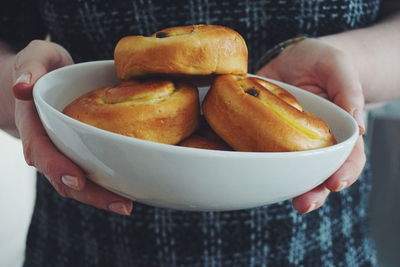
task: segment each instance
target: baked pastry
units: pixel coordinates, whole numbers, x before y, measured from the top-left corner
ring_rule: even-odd
[[[196,148],[207,149],[212,150],[216,150],[231,151],[232,149],[224,142],[222,142],[204,137],[199,135],[194,134],[188,138],[179,143],[180,146]]]
[[[151,37],[139,36],[128,36],[121,39],[115,47],[114,56],[117,77],[122,80],[126,80],[135,77],[152,74],[202,75],[217,74],[246,74],[248,65],[248,53],[246,43],[239,33],[227,27],[212,25],[195,25],[191,26],[186,26],[169,28],[156,32]]]
[[[237,151],[285,152],[307,150],[329,146],[335,144],[335,139],[328,126],[323,120],[304,110],[295,97],[279,86],[257,78],[234,75],[221,75],[215,79],[202,105],[204,115],[210,125],[218,135]]]
[[[210,126],[204,116],[200,116],[200,124],[199,129],[194,133],[196,134],[207,139],[215,141],[219,143],[222,143],[226,145],[224,146],[228,146],[224,140],[219,136],[215,132]],[[231,150],[232,150],[232,148],[228,149]]]
[[[164,80],[140,81],[130,80],[132,81],[122,82],[117,85],[98,89],[85,94],[68,105],[63,111],[66,115],[96,127],[123,135],[168,144],[176,144],[189,136],[198,128],[199,122],[199,101],[197,88],[188,84],[176,84],[170,81]]]
[[[200,116],[200,125],[198,130],[192,135],[188,138],[182,141],[179,145],[181,146],[197,148],[216,150],[232,151],[233,149],[221,138],[216,134],[208,124],[204,117],[205,116]]]

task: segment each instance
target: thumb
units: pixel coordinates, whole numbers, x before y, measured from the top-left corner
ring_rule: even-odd
[[[282,80],[282,78],[278,71],[276,71],[277,69],[274,63],[275,63],[275,60],[274,60],[263,66],[258,70],[257,69],[256,75],[262,76],[265,77],[276,80]]]
[[[13,88],[13,93],[16,98],[22,100],[32,100],[32,90],[34,85],[39,78],[48,72],[61,67],[72,64],[73,61],[69,53],[61,46],[51,42],[38,40],[34,40],[17,54],[15,58],[13,73],[14,83]]]
[[[329,75],[326,80],[325,87],[330,99],[336,104],[341,107],[349,113],[355,119],[358,124],[361,136],[365,133],[365,124],[364,119],[362,114],[364,107],[365,101],[361,83],[359,78],[358,73],[351,65],[344,61],[343,64],[339,64],[338,68],[334,68],[329,71]]]

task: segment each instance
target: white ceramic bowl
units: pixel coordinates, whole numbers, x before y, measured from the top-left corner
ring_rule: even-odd
[[[209,211],[214,210],[231,210],[247,208],[273,203],[291,198],[310,190],[322,182],[338,169],[351,152],[358,136],[358,126],[351,116],[339,107],[324,99],[300,89],[280,82],[273,81],[286,89],[298,98],[304,107],[326,121],[337,139],[338,144],[330,147],[308,151],[276,153],[217,151],[174,146],[136,139],[105,131],[80,122],[59,112],[70,102],[88,91],[116,83],[113,61],[96,61],[68,66],[46,74],[36,83],[33,93],[36,106],[43,124],[50,138],[59,149],[86,171],[90,179],[110,190],[139,202],[155,206],[187,210]],[[200,93],[203,97],[208,88],[200,88]]]

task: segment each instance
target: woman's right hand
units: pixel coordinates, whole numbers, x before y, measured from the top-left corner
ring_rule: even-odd
[[[35,40],[14,56],[8,57],[3,64],[8,64],[8,67],[12,69],[14,85],[7,86],[13,93],[15,97],[15,123],[20,137],[22,141],[25,159],[28,164],[35,167],[45,176],[60,195],[88,204],[101,209],[108,210],[124,215],[130,215],[133,205],[131,200],[115,194],[101,187],[87,179],[84,172],[73,162],[57,150],[46,133],[42,125],[32,100],[32,89],[36,81],[43,75],[50,71],[73,63],[71,56],[63,47],[51,42]]]

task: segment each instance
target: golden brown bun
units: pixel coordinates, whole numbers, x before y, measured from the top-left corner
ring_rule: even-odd
[[[200,118],[200,126],[198,130],[192,135],[188,138],[182,141],[179,145],[181,146],[197,148],[216,150],[220,150],[231,151],[233,150],[223,139],[218,136],[208,124],[204,117],[202,115]]]
[[[175,84],[170,81],[161,80],[157,81],[133,81],[119,83],[114,86],[102,88],[90,92],[82,96],[74,101],[65,108],[63,112],[69,116],[86,123],[102,129],[128,136],[168,144],[176,144],[191,135],[197,128],[199,124],[199,101],[197,88],[187,84]]]
[[[225,146],[229,147],[223,139],[219,136],[215,132],[210,126],[204,116],[200,116],[200,124],[199,128],[195,133],[195,134],[210,140],[212,140],[219,143],[223,143]],[[232,150],[232,148],[229,148],[229,150]]]
[[[232,149],[224,142],[220,142],[215,140],[209,139],[205,137],[197,135],[193,135],[179,143],[180,146],[188,147],[205,149],[214,150],[218,150],[231,151]]]
[[[152,74],[181,74],[198,75],[221,74],[246,74],[248,65],[248,53],[246,43],[239,33],[227,27],[212,25],[194,25],[192,26],[186,26],[169,28],[155,33],[150,37],[138,36],[130,36],[122,38],[116,45],[114,53],[116,72],[119,79],[124,80],[135,77]]]
[[[296,99],[288,92],[276,85],[257,78],[247,78],[243,76],[223,75],[215,79],[203,103],[203,112],[208,122],[218,135],[237,151],[255,151],[268,152],[301,151],[329,146],[336,143],[335,138],[331,133],[328,126],[324,121],[304,110]]]

